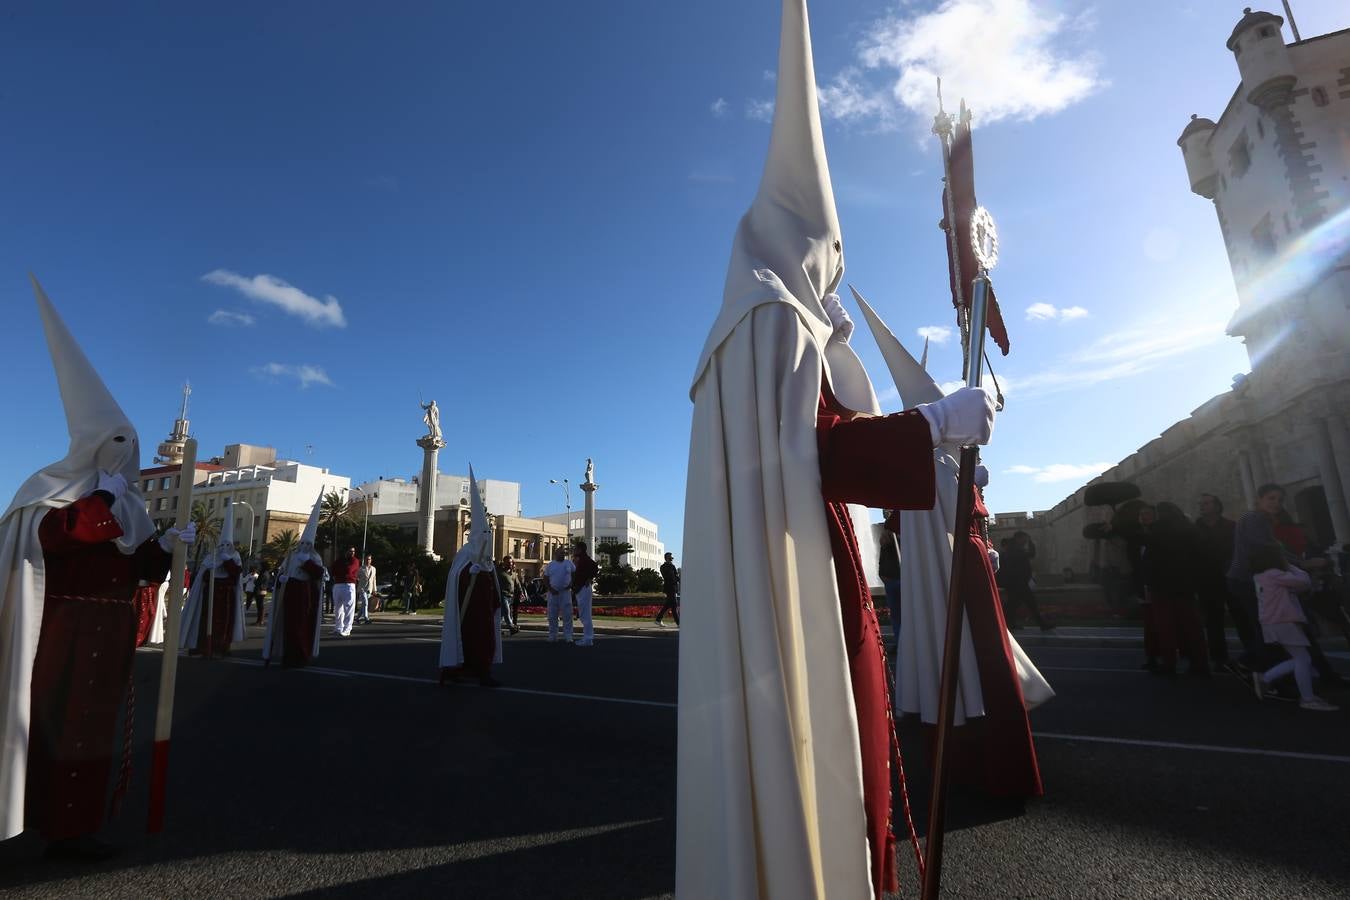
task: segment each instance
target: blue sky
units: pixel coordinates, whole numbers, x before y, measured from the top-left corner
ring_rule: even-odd
[[[779,12],[775,0],[647,2],[583,0],[567,4],[237,3],[210,17],[173,4],[7,3],[0,26],[0,298],[12,311],[0,348],[13,374],[4,404],[14,428],[0,451],[0,490],[64,453],[65,426],[25,274],[35,271],[138,428],[146,458],[171,426],[184,377],[194,384],[192,427],[207,453],[233,442],[261,443],[358,479],[413,473],[420,464],[418,394],[439,400],[450,441],[441,468],[521,482],[526,514],[555,512],[562,500],[550,477],[580,478],[586,456],[595,457],[601,505],[628,506],[657,521],[667,545],[680,548],[692,367],[717,309],[734,226],[754,193],[767,139]],[[1225,43],[1241,4],[960,0],[900,4],[839,0],[812,9],[817,71],[826,107],[827,142],[852,280],[917,354],[920,328],[952,325],[939,220],[940,159],[927,132],[929,72],[943,70],[949,102],[963,94],[975,111],[979,199],[999,218],[1003,249],[996,280],[1012,335],[1013,355],[994,364],[1010,388],[988,459],[994,510],[1044,509],[1228,385],[1247,365],[1242,345],[1221,335],[1236,298],[1211,204],[1189,193],[1176,138],[1192,112],[1217,118],[1239,80]],[[1350,26],[1350,15],[1334,0],[1298,0],[1294,8],[1305,37]],[[960,353],[952,340],[933,345],[930,366],[940,381],[956,378]],[[890,382],[864,327],[853,338],[880,389]]]

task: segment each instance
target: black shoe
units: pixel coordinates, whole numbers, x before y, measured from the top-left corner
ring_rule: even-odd
[[[121,848],[99,840],[91,835],[75,837],[51,842],[43,853],[47,859],[62,859],[89,862],[97,862],[109,859],[121,852]]]

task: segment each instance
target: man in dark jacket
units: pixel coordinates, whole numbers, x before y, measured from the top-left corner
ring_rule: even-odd
[[[664,616],[668,610],[671,612],[676,624],[680,623],[678,605],[679,596],[680,574],[673,562],[673,553],[667,552],[660,570],[663,580],[663,587],[666,599],[664,604],[656,617],[655,621],[658,626],[664,627]]]
[[[1229,663],[1225,632],[1225,607],[1229,610],[1244,646],[1251,642],[1253,625],[1227,588],[1226,575],[1232,564],[1235,522],[1223,516],[1223,504],[1214,494],[1201,494],[1199,502],[1199,517],[1196,522],[1200,551],[1196,586],[1205,626],[1208,653],[1212,666],[1225,666]]]

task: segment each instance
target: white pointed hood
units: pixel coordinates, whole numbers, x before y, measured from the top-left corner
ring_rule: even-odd
[[[66,415],[70,442],[66,457],[34,474],[20,487],[4,517],[33,504],[60,506],[91,493],[96,488],[99,469],[124,475],[129,488],[112,509],[125,534],[116,541],[122,551],[129,554],[154,533],[154,526],[146,512],[140,490],[140,453],[137,433],[80,347],[35,277],[30,276]]]
[[[850,284],[850,291],[858,304],[891,374],[904,408],[909,409],[921,404],[935,402],[945,395],[920,362],[916,361],[876,312],[857,290]]]
[[[490,570],[494,568],[492,549],[491,527],[481,490],[470,464],[469,470],[471,510],[470,529],[464,545],[456,556],[463,554],[470,564],[478,565],[479,569]]]
[[[724,290],[723,307],[706,343],[695,373],[695,385],[701,378],[710,358],[743,317],[764,302],[786,302],[794,306],[824,354],[830,385],[837,399],[855,411],[877,412],[876,398],[861,362],[844,341],[831,340],[832,327],[822,299],[840,285],[844,269],[842,235],[833,196],[820,119],[805,0],[783,0],[775,109],[769,148],[757,195],[738,226]]]
[[[223,549],[228,548],[233,549],[234,541],[234,518],[232,507],[232,499],[227,497],[224,501],[222,511],[222,523],[219,540],[219,546]]]
[[[326,485],[320,491],[304,530],[299,539],[299,544],[307,544],[312,548],[316,540],[323,502],[326,491]]]

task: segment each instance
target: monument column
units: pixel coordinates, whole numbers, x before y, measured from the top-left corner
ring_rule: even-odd
[[[438,451],[446,446],[441,432],[437,403],[433,400],[421,405],[425,412],[423,419],[428,428],[428,433],[417,440],[417,445],[422,448],[424,456],[419,485],[419,500],[417,538],[419,548],[434,557],[433,545],[436,505],[436,485],[438,478]]]
[[[594,558],[596,551],[596,527],[594,495],[599,486],[593,480],[593,464],[592,459],[588,457],[585,473],[585,479],[581,486],[584,493],[584,538],[588,555]]]

